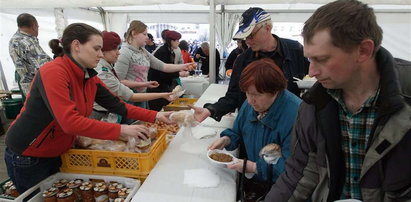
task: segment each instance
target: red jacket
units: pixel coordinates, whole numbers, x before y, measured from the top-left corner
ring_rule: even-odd
[[[190,55],[190,53],[186,50],[181,50],[182,55],[184,63],[189,63],[193,62],[193,60]]]
[[[77,135],[103,139],[109,139],[113,140],[118,139],[120,132],[120,125],[111,123],[102,122],[88,118],[92,111],[94,101],[112,112],[134,119],[151,122],[155,120],[156,112],[133,106],[125,103],[109,91],[104,84],[96,75],[97,73],[92,69],[83,70],[72,58],[66,56],[59,57],[41,67],[35,77],[25,103],[19,115],[7,131],[6,140],[6,146],[14,152],[25,156],[42,157],[56,157],[70,149]]]

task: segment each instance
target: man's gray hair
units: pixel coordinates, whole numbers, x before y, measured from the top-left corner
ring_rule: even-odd
[[[202,42],[200,46],[202,48],[209,48],[209,43],[207,42]]]

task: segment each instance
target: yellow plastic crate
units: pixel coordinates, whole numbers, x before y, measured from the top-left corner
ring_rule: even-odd
[[[137,178],[144,181],[167,147],[166,140],[166,130],[159,130],[156,141],[151,147],[149,152],[145,153],[118,152],[97,150],[75,149],[71,149],[61,156],[62,161],[62,165],[60,169],[63,172],[89,174],[101,174],[130,177]]]
[[[162,108],[166,111],[175,111],[191,109],[188,106],[188,104],[195,104],[197,102],[198,98],[179,98]]]

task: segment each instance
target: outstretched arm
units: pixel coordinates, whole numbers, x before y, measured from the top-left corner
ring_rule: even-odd
[[[164,93],[135,93],[130,97],[129,101],[136,102],[140,102],[153,100],[161,98],[165,99],[169,101],[171,101],[175,100],[174,96],[170,96],[174,94],[171,92],[168,92]]]
[[[121,80],[121,83],[130,88],[138,88],[143,87],[154,88],[159,86],[158,82],[156,81],[140,82],[133,81],[129,80]]]
[[[164,65],[164,69],[162,71],[170,73],[171,72],[189,71],[192,71],[194,68],[194,63],[187,63],[185,64],[166,64]]]

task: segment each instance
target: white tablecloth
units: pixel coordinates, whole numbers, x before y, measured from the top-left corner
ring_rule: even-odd
[[[163,155],[141,187],[133,198],[131,202],[148,202],[150,201],[161,202],[234,202],[236,198],[236,173],[228,169],[215,167],[206,157],[207,148],[213,141],[219,137],[219,133],[225,128],[216,128],[218,134],[212,138],[198,140],[187,136],[180,130],[170,144]],[[183,184],[184,180],[184,171],[192,169],[206,169],[216,174],[220,177],[220,182],[217,187],[209,188],[203,188],[193,187]],[[212,84],[200,98],[196,105],[201,107],[203,103],[215,100],[224,95],[227,88],[227,86],[219,84]],[[189,153],[182,150],[181,145],[190,145],[190,147],[196,148],[195,151]]]
[[[185,94],[190,94],[195,96],[196,97],[200,97],[203,93],[208,87],[209,86],[209,82],[208,78],[202,77],[204,76],[198,77],[188,76],[190,77],[180,77],[182,87],[186,90]]]
[[[213,103],[217,102],[219,98],[224,96],[228,88],[228,85],[218,84],[211,84],[204,92],[200,98],[196,103],[195,106],[202,107],[206,103]]]

